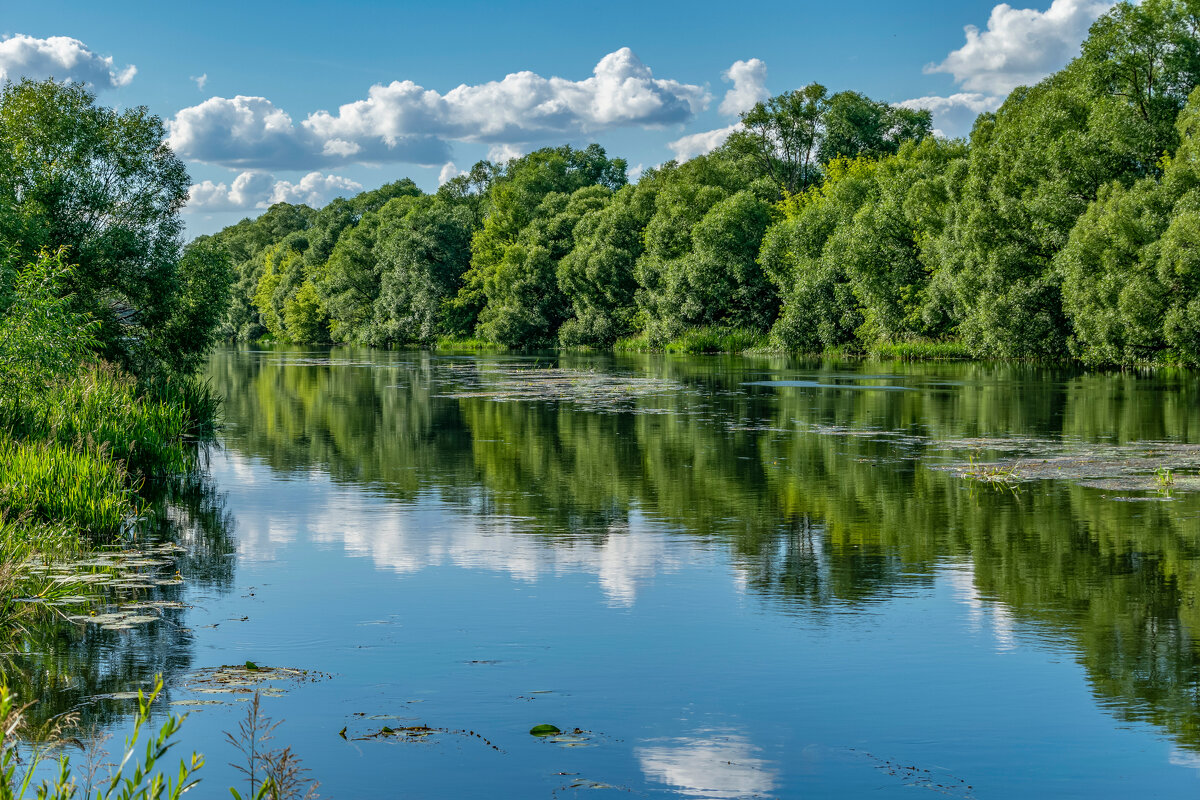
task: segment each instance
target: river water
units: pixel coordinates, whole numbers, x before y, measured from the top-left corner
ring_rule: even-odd
[[[180,746],[207,754],[202,796],[224,796],[237,752],[221,738],[246,715],[247,685],[212,689],[213,668],[246,663],[307,671],[263,684],[262,710],[281,722],[272,745],[291,745],[328,797],[492,798],[645,797],[1194,797],[1200,790],[1200,614],[1200,377],[1193,373],[1103,374],[1030,365],[809,362],[756,357],[438,355],[351,349],[247,348],[215,352],[208,373],[225,402],[226,424],[199,480],[167,493],[155,535],[178,543],[181,585],[162,588],[184,606],[129,631],[60,624],[42,652],[26,654],[32,692],[50,708],[82,707],[89,721],[123,736],[132,704],[121,695],[163,672],[173,711],[189,711]],[[539,723],[560,727],[561,736],[530,736]]]

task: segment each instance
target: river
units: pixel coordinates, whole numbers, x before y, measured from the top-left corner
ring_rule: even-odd
[[[19,663],[47,709],[84,708],[86,721],[124,736],[131,704],[122,694],[163,673],[172,710],[189,711],[180,746],[207,754],[202,796],[223,796],[237,752],[221,739],[244,717],[251,687],[268,689],[261,708],[280,723],[272,745],[291,745],[328,797],[491,798],[644,797],[1193,797],[1200,789],[1200,609],[1200,377],[1194,373],[1108,374],[1026,364],[919,364],[655,355],[463,355],[284,347],[220,349],[207,372],[225,402],[225,424],[199,478],[164,495],[151,539],[177,543],[180,585],[163,585],[163,619],[120,631],[64,622]],[[290,672],[214,687],[215,668],[246,663]],[[531,736],[537,724],[556,725],[560,735]]]

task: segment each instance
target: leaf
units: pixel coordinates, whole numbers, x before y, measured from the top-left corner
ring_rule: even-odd
[[[561,733],[561,730],[557,727],[551,724],[539,724],[530,729],[530,734],[534,736],[540,737],[556,735]]]
[[[251,661],[246,661],[244,666],[247,670],[252,671],[257,671],[261,669],[261,668]]]

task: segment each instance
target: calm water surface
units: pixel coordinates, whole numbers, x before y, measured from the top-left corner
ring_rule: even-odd
[[[1200,649],[1195,638],[1200,567],[1200,379],[1193,375],[1103,375],[1022,365],[804,363],[762,358],[437,356],[360,350],[230,349],[214,354],[209,375],[226,402],[227,424],[202,481],[170,492],[158,533],[182,544],[184,586],[169,589],[189,607],[132,632],[64,625],[25,658],[29,690],[50,710],[82,705],[89,720],[123,734],[130,701],[84,698],[136,688],[163,671],[172,703],[212,697],[231,703],[194,707],[182,744],[208,754],[203,796],[222,797],[235,753],[221,738],[246,711],[235,697],[194,692],[196,670],[247,661],[323,672],[262,702],[280,725],[275,743],[293,745],[329,797],[496,798],[643,797],[1195,797],[1200,790]],[[421,724],[439,729],[417,741],[363,738],[383,728]],[[563,741],[535,739],[527,731],[540,722],[583,732]],[[1011,486],[972,479],[1014,468],[1021,481]]]

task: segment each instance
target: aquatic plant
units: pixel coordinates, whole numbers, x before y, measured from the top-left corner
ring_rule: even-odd
[[[70,800],[80,795],[93,796],[98,800],[176,800],[199,783],[195,775],[204,765],[203,757],[193,752],[189,759],[182,759],[173,777],[165,771],[165,760],[186,715],[168,715],[156,734],[146,742],[140,758],[138,752],[145,724],[149,721],[152,706],[164,687],[159,676],[149,693],[138,692],[138,707],[132,732],[126,741],[121,759],[112,768],[106,780],[94,787],[91,775],[83,788],[76,782],[70,757],[64,753],[57,757],[57,775],[36,782],[53,751],[61,747],[62,739],[71,721],[67,720],[56,726],[49,737],[50,744],[24,745],[29,750],[22,759],[20,751],[27,740],[25,729],[27,706],[21,706],[5,686],[0,683],[0,800],[23,800],[36,797],[40,800]]]
[[[275,721],[261,711],[260,694],[257,690],[248,705],[245,718],[239,723],[237,734],[226,731],[226,740],[243,754],[246,763],[231,765],[246,777],[249,789],[246,800],[316,800],[319,783],[307,775],[308,770],[300,766],[302,760],[288,747],[272,750],[266,746],[273,738],[272,734],[283,720]],[[229,791],[236,800],[242,800],[242,796],[234,787]]]
[[[136,482],[129,477],[123,463],[112,458],[107,447],[86,442],[77,447],[66,447],[52,441],[29,442],[12,440],[0,433],[0,505],[10,514],[42,522],[68,525],[77,530],[100,536],[112,535],[119,532],[127,520],[139,513],[140,505],[134,493]]]

